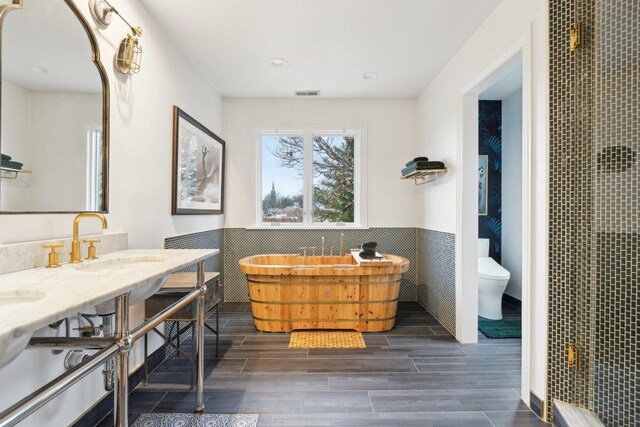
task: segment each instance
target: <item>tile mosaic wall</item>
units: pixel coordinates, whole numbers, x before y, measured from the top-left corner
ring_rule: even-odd
[[[224,301],[224,284],[223,243],[223,229],[218,229],[170,237],[165,238],[165,249],[220,249],[220,254],[212,257],[205,261],[205,271],[210,272],[221,272],[220,281],[222,285],[222,297]],[[180,271],[185,271],[196,272],[196,265],[192,265]]]
[[[455,332],[455,234],[412,228],[375,228],[360,230],[284,230],[232,228],[222,229],[172,237],[165,239],[165,248],[220,248],[221,254],[206,262],[206,271],[222,271],[223,295],[224,300],[230,302],[248,302],[248,290],[245,278],[239,270],[238,262],[241,258],[262,253],[300,253],[299,247],[318,246],[318,252],[324,235],[326,252],[333,246],[336,253],[338,252],[341,232],[345,234],[345,249],[356,247],[367,241],[377,241],[379,251],[403,256],[410,260],[410,267],[403,277],[400,294],[400,301],[418,301],[424,306],[451,332]]]
[[[589,272],[591,271],[590,240],[587,232],[593,213],[589,203],[592,199],[590,191],[591,178],[586,163],[585,155],[591,151],[591,137],[586,133],[591,127],[582,120],[590,120],[585,111],[590,105],[577,102],[588,88],[581,80],[576,79],[580,62],[586,62],[590,52],[584,48],[579,55],[569,52],[569,29],[578,19],[575,0],[551,0],[550,5],[550,157],[549,198],[549,292],[548,359],[548,400],[556,399],[584,406],[588,405],[589,376],[587,370],[576,370],[568,366],[566,359],[567,345],[571,342],[580,345],[582,366],[588,366],[591,341],[586,329],[587,322],[585,308],[590,305],[592,282]],[[550,403],[549,412],[554,407]]]
[[[418,288],[417,293],[417,300],[448,330],[455,335],[456,325],[455,265],[455,234],[423,229],[417,229]]]
[[[243,258],[253,255],[267,253],[301,253],[299,248],[315,246],[320,250],[322,236],[325,236],[326,254],[333,245],[336,254],[339,250],[340,234],[344,233],[345,250],[349,248],[354,248],[367,241],[376,241],[378,245],[378,251],[402,256],[410,260],[410,267],[403,277],[400,293],[400,301],[415,301],[417,296],[416,233],[416,228],[382,228],[335,230],[274,230],[235,228],[226,228],[224,234],[225,294],[225,301],[242,302],[248,301],[248,290],[245,278],[239,270],[238,261]]]
[[[223,251],[223,229],[217,229],[169,237],[165,238],[165,249],[220,249],[220,254],[212,257],[205,261],[205,272],[220,272],[221,293],[221,297],[224,302],[224,274]],[[171,329],[175,327],[182,329],[189,325],[189,322],[169,322],[165,323],[165,334],[168,336],[176,331]],[[188,329],[180,335],[180,343],[190,339],[192,330]],[[178,271],[193,272],[197,271],[197,265],[194,264]],[[169,357],[175,354],[175,350],[168,345],[165,350],[165,356]]]
[[[575,403],[593,410],[607,426],[640,426],[640,321],[640,293],[638,286],[640,277],[639,201],[640,191],[638,153],[640,146],[640,3],[635,0],[550,0],[550,136],[550,240],[548,374],[548,397]],[[583,22],[585,33],[582,47],[572,55],[568,48],[568,29],[576,22]],[[566,362],[566,345],[570,342],[577,343],[582,351],[580,370],[571,369]]]
[[[486,204],[486,210],[478,215],[478,237],[490,239],[489,256],[500,264],[501,260],[502,209],[502,101],[479,101],[479,144],[478,151],[480,156],[487,156],[487,163],[478,176],[482,173],[486,177],[479,184],[479,204]]]

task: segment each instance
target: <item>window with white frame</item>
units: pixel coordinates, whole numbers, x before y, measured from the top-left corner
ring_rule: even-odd
[[[348,226],[361,225],[359,191],[360,182],[358,171],[360,147],[360,131],[328,131],[324,130],[280,131],[259,133],[259,179],[258,224],[267,225],[311,226]]]
[[[103,191],[103,131],[101,125],[87,125],[87,133],[86,184],[86,211],[102,211]]]

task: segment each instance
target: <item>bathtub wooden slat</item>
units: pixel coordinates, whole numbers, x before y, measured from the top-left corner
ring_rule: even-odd
[[[255,327],[262,331],[287,332],[296,329],[354,329],[361,332],[371,332],[388,330],[394,327],[402,274],[408,270],[409,262],[406,258],[390,255],[384,255],[392,264],[384,266],[357,266],[351,254],[340,257],[302,257],[298,255],[259,255],[240,260],[240,269],[247,277]]]

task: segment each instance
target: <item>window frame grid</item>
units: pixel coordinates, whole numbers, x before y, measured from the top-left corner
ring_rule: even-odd
[[[100,171],[104,180],[104,172],[102,169],[102,154],[99,158],[97,154],[100,150],[104,150],[104,133],[102,123],[86,123],[85,128],[86,141],[84,154],[86,159],[85,178],[84,182],[85,208],[86,211],[96,211],[100,212],[102,209],[102,198],[98,199],[97,196],[101,189],[97,172]]]
[[[362,169],[364,152],[364,131],[362,127],[326,127],[310,126],[289,128],[273,127],[267,127],[256,129],[256,157],[255,202],[254,211],[256,216],[255,220],[256,228],[322,229],[333,228],[343,229],[348,228],[366,228],[366,219],[364,215],[366,201],[362,192],[364,177]],[[262,136],[302,136],[304,141],[303,203],[303,221],[299,223],[262,222]],[[354,223],[335,223],[313,222],[313,140],[313,136],[354,136]]]

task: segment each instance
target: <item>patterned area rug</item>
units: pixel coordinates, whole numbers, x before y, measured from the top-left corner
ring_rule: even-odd
[[[158,413],[144,413],[137,418],[132,427],[256,427],[258,420],[258,414],[214,414]]]
[[[288,348],[366,348],[365,342],[361,333],[356,331],[315,330],[311,331],[292,331]]]
[[[483,334],[489,338],[521,338],[521,320],[512,319],[492,320],[481,318],[478,319],[478,328]]]

